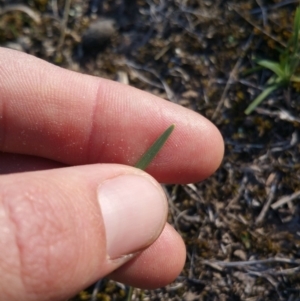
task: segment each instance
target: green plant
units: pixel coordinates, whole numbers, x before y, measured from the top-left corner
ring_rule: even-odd
[[[264,99],[274,91],[282,87],[286,87],[292,82],[300,82],[300,76],[296,74],[295,75],[296,71],[299,66],[300,50],[299,40],[300,20],[300,6],[296,10],[295,15],[292,35],[288,41],[286,48],[282,51],[278,62],[274,61],[261,59],[256,61],[256,62],[260,67],[269,69],[274,73],[268,80],[265,90],[257,96],[245,111],[246,115],[250,114]]]
[[[175,127],[175,125],[173,124],[167,128],[157,139],[149,148],[143,155],[135,165],[135,167],[140,169],[145,170],[164,145],[169,137],[173,131]],[[133,291],[133,287],[130,286],[129,289],[127,297],[127,301],[131,301],[132,299]]]
[[[175,127],[175,125],[173,124],[167,128],[161,135],[150,147],[144,154],[140,159],[135,165],[135,167],[140,169],[145,170],[157,154],[161,149],[173,131]]]

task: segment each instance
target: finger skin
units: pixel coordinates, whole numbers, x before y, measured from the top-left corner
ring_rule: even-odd
[[[65,167],[63,164],[55,161],[39,157],[34,156],[24,155],[9,153],[0,153],[0,175],[6,174],[23,172],[30,171],[34,171],[50,169]]]
[[[98,185],[109,178],[122,174],[142,174],[148,177],[144,172],[130,167],[115,165],[106,165],[97,164],[91,165],[72,167],[43,171],[4,175],[0,177],[0,240],[1,244],[0,261],[0,272],[1,276],[0,289],[2,299],[12,301],[17,300],[32,301],[65,300],[121,266],[127,259],[109,260],[106,253],[106,243],[105,232],[101,212],[96,199],[96,193]],[[177,259],[182,262],[160,276],[158,272],[149,275],[169,280],[179,273],[185,257]],[[155,248],[145,257],[150,261],[157,262],[156,257],[166,257],[165,251],[171,251],[167,249]],[[179,236],[173,235],[172,239],[174,250],[183,249],[183,243]],[[136,262],[134,270],[130,273],[133,278],[138,278],[138,266],[144,267],[142,262]],[[167,238],[162,235],[159,245],[170,245]],[[147,280],[152,286],[150,278],[139,282],[147,287]],[[165,261],[165,267],[171,266],[169,261]],[[123,275],[121,270],[118,275]]]
[[[157,240],[150,246],[136,257],[109,275],[112,279],[132,286],[147,289],[154,289],[165,286],[175,280],[175,279],[182,270],[185,262],[186,254],[185,246],[181,238],[174,228],[168,224],[166,224],[165,228]]]
[[[213,124],[199,114],[177,105],[131,87],[110,81],[65,70],[28,55],[14,51],[0,48],[0,76],[1,80],[0,91],[0,150],[43,157],[70,165],[97,163],[115,163],[134,165],[141,156],[161,133],[173,123],[177,126],[166,144],[146,171],[160,181],[167,183],[187,183],[201,180],[213,173],[220,164],[224,150],[223,141],[219,132]]]

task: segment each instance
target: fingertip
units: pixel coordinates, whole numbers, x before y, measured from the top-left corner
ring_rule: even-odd
[[[160,234],[164,227],[167,215],[167,203],[166,198],[159,184],[152,178],[141,170],[122,165],[95,164],[33,172],[3,175],[0,182],[0,227],[6,231],[0,231],[0,239],[6,247],[0,255],[0,273],[3,277],[0,287],[5,296],[9,296],[17,300],[32,300],[28,296],[35,296],[35,300],[59,300],[73,295],[114,270],[131,259],[134,254],[150,245]],[[2,284],[10,282],[9,290]]]
[[[224,145],[220,133],[212,123],[199,114],[153,95],[126,85],[65,70],[28,55],[8,50],[0,49],[2,56],[0,74],[4,74],[1,88],[2,95],[0,113],[4,116],[1,120],[0,140],[3,140],[1,147],[2,151],[42,157],[57,161],[67,165],[77,165],[99,163],[113,163],[134,165],[154,141],[172,124],[176,124],[176,128],[163,148],[148,167],[147,172],[154,176],[158,181],[166,183],[187,183],[200,181],[214,172],[220,164],[224,150]],[[19,102],[20,95],[24,101]]]
[[[159,181],[165,183],[176,183],[180,184],[191,183],[201,181],[208,177],[216,171],[220,165],[222,161],[224,153],[224,142],[221,133],[213,123],[203,116],[195,112],[182,107],[175,106],[171,102],[169,105],[173,111],[173,121],[176,126],[172,134],[164,147],[147,169],[147,171]]]
[[[181,272],[184,266],[186,257],[186,250],[185,245],[182,239],[172,226],[166,224],[165,228],[157,240],[153,244],[143,251],[135,258],[118,269],[108,276],[109,278],[136,287],[144,289],[154,289],[168,285],[176,279]]]

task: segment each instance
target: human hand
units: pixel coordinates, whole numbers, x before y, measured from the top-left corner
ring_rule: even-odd
[[[214,172],[219,165],[223,154],[223,142],[219,132],[208,120],[196,113],[134,88],[110,81],[65,70],[28,55],[14,51],[0,48],[0,173],[0,240],[1,244],[0,261],[0,300],[18,300],[29,301],[64,300],[106,275],[113,279],[142,288],[154,288],[166,285],[180,273],[185,260],[185,248],[181,238],[166,221],[167,213],[167,202],[161,187],[156,181],[167,183],[188,183],[202,180]],[[129,166],[134,164],[157,137],[172,123],[176,123],[176,128],[164,147],[148,168],[147,173]]]

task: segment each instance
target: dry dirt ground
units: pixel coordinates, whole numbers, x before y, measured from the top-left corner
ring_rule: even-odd
[[[214,0],[93,0],[89,1],[72,0],[69,11],[63,0],[42,0],[20,1],[0,0],[0,45],[21,50],[66,68],[123,82],[150,92],[201,113],[216,124],[224,136],[226,151],[223,163],[214,175],[202,183],[166,187],[169,195],[170,209],[169,220],[185,240],[188,253],[185,269],[175,282],[167,287],[151,291],[132,289],[105,279],[76,296],[71,300],[166,300],[249,301],[300,300],[300,163],[299,159],[300,97],[298,93],[300,86],[295,85],[275,92],[262,103],[255,112],[247,117],[243,112],[247,105],[262,91],[270,71],[262,70],[250,74],[246,71],[254,66],[253,57],[278,59],[280,47],[284,47],[292,32],[293,16],[299,1],[235,0],[230,1]]]

